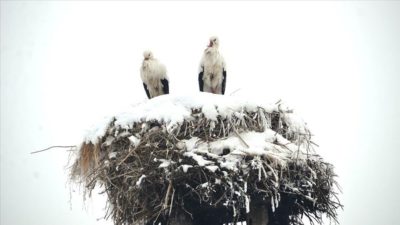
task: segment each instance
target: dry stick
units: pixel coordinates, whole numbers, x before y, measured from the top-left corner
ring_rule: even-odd
[[[163,209],[166,209],[168,207],[169,195],[171,191],[172,186],[172,182],[170,181],[169,180],[169,185],[167,191],[164,204]]]
[[[182,206],[182,210],[186,212],[186,213],[190,215],[190,216],[193,221],[193,216],[191,212],[190,214],[190,212],[186,210],[184,206]]]
[[[236,129],[234,125],[232,125],[234,132],[236,135],[244,145],[248,148],[249,148],[249,146],[243,139],[239,134]]]
[[[175,189],[173,189],[172,197],[169,211],[169,215],[170,217],[171,213],[173,205],[175,192]]]
[[[276,181],[276,183],[275,187],[278,187],[279,185],[279,179],[273,168],[271,166],[264,162],[264,163],[273,174]]]
[[[310,141],[310,143],[318,147],[320,146],[312,141]]]
[[[224,194],[212,205],[217,206],[218,203],[223,200],[226,196],[226,192],[224,192]]]
[[[133,150],[131,150],[121,162],[119,162],[117,166],[120,166],[123,162],[124,164],[124,162],[127,158],[131,156],[131,154],[133,154],[140,145],[142,143],[138,143]]]
[[[229,94],[231,95],[229,96],[234,96],[232,95],[241,90],[240,88],[239,88],[237,89]]]
[[[51,146],[45,149],[40,150],[36,151],[30,152],[30,154],[34,154],[50,150],[54,148],[72,148],[70,149],[75,148],[77,147],[73,145],[71,146]]]

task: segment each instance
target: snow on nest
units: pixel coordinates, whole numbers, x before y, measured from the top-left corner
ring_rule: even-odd
[[[290,194],[297,200],[293,211],[300,215],[312,215],[318,219],[321,212],[335,219],[337,215],[335,210],[341,206],[331,186],[335,185],[333,167],[312,151],[310,133],[304,121],[285,105],[280,102],[274,103],[261,102],[251,98],[244,98],[203,93],[188,96],[164,95],[132,105],[124,111],[106,119],[88,132],[80,150],[80,155],[72,168],[72,174],[81,178],[87,189],[93,190],[96,179],[114,187],[108,195],[111,205],[120,204],[110,210],[117,224],[128,223],[133,218],[138,221],[145,219],[144,214],[138,212],[152,204],[148,212],[155,215],[159,213],[154,206],[165,204],[165,196],[171,194],[164,188],[158,188],[158,185],[175,188],[171,196],[192,196],[190,202],[197,202],[196,196],[205,196],[223,209],[232,207],[234,215],[245,207],[248,213],[251,197],[271,202],[272,211],[279,202],[280,193]],[[191,210],[196,211],[197,207],[206,207],[206,203],[198,205],[194,205]],[[216,190],[224,190],[225,194],[221,197]],[[171,207],[181,207],[172,200]],[[155,196],[149,204],[149,196]],[[195,175],[202,174],[199,178],[193,179]]]
[[[291,109],[281,102],[279,104],[262,102],[253,99],[238,97],[212,94],[201,92],[192,95],[180,96],[171,94],[159,96],[130,106],[124,111],[113,116],[105,117],[103,121],[97,123],[88,130],[85,136],[85,143],[96,143],[98,139],[104,135],[109,124],[112,119],[116,120],[114,124],[123,128],[127,128],[135,122],[159,121],[164,122],[169,130],[180,124],[185,120],[192,120],[192,109],[200,109],[206,118],[210,120],[217,120],[217,116],[224,118],[229,117],[233,115],[238,116],[240,111],[255,111],[261,108],[270,113],[274,111],[287,112],[292,112]],[[300,117],[293,113],[285,114],[286,120],[289,124],[291,129],[296,129],[296,132],[303,133],[307,132],[306,123]]]
[[[213,162],[204,159],[202,155],[206,155],[207,157],[217,159],[219,167],[226,169],[236,171],[242,160],[242,157],[246,155],[268,157],[266,158],[274,159],[275,163],[285,167],[286,163],[289,159],[303,159],[310,157],[307,153],[307,146],[303,145],[297,145],[289,141],[271,129],[267,129],[263,132],[258,132],[252,131],[242,132],[237,135],[233,134],[226,138],[208,142],[201,141],[196,137],[186,140],[182,140],[185,144],[187,151],[184,155],[191,158],[196,161],[199,166],[214,166]],[[229,154],[223,152],[225,149],[229,149]]]

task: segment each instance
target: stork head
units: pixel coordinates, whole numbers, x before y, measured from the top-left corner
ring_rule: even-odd
[[[147,50],[143,52],[144,60],[154,59],[153,58],[153,53],[151,51]]]
[[[214,36],[210,37],[208,48],[209,47],[214,47],[218,48],[219,44],[219,40],[218,37]]]

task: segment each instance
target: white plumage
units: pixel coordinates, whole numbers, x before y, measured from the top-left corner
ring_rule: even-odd
[[[220,53],[218,49],[219,45],[219,39],[216,37],[211,37],[208,47],[205,50],[201,61],[199,75],[199,85],[200,91],[208,92],[216,94],[225,94],[226,78],[226,67],[225,62],[223,57]]]
[[[169,94],[169,83],[167,74],[166,67],[156,59],[154,57],[152,51],[145,51],[143,54],[144,58],[140,69],[140,73],[144,88],[149,99],[161,95],[165,94]]]

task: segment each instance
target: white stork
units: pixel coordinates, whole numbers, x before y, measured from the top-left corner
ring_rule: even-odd
[[[211,37],[208,47],[205,50],[201,62],[200,66],[200,70],[198,79],[200,91],[203,92],[208,92],[216,94],[224,94],[226,85],[226,78],[227,74],[226,71],[226,67],[224,59],[220,53],[218,49],[219,45],[219,39],[216,37]]]
[[[168,77],[166,73],[166,67],[156,59],[154,57],[152,51],[146,51],[143,53],[144,59],[142,65],[140,69],[140,73],[144,88],[149,99],[161,95],[165,94],[169,94],[169,84]]]

